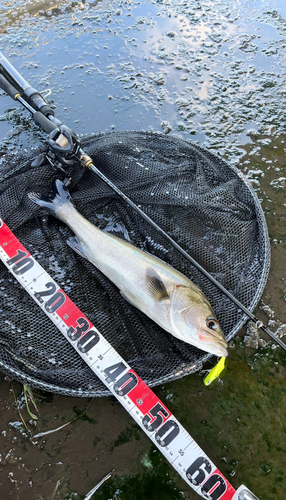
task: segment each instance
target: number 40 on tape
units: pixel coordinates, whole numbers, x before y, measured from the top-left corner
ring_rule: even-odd
[[[40,307],[53,322],[91,369],[101,380],[148,436],[175,469],[190,486],[202,497],[209,500],[259,500],[243,485],[236,491],[184,428],[168,409],[108,342],[44,269],[38,263],[20,242],[4,222],[0,218],[0,258],[9,270]]]

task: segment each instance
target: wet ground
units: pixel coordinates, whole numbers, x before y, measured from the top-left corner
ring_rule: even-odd
[[[272,254],[270,274],[257,315],[275,331],[286,322],[286,240],[285,225],[286,203],[285,133],[286,5],[283,0],[223,1],[215,3],[207,1],[127,1],[83,2],[9,0],[0,3],[1,50],[33,86],[40,90],[51,88],[56,115],[78,133],[118,130],[158,130],[194,141],[220,154],[241,169],[253,184],[261,201],[268,225]],[[23,386],[0,375],[0,498],[22,500],[75,500],[83,498],[91,488],[114,468],[114,474],[94,497],[103,500],[196,499],[197,495],[177,476],[113,397],[91,400],[34,392],[40,413],[36,426],[27,412],[23,399]],[[262,500],[285,499],[286,403],[285,377],[286,356],[281,349],[258,338],[256,332],[244,331],[234,342],[226,372],[220,381],[207,388],[202,383],[202,374],[197,373],[154,390],[234,486],[244,483]],[[3,94],[0,98],[0,154],[33,146],[46,139],[18,104]],[[58,428],[72,420],[69,424],[56,432],[40,437],[34,445],[28,436]],[[22,423],[14,397],[28,429]]]

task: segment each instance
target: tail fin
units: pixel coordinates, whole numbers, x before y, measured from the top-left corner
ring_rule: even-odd
[[[51,193],[47,196],[32,192],[28,194],[29,198],[35,203],[46,210],[53,215],[57,216],[57,211],[58,213],[59,208],[66,204],[73,203],[73,201],[64,183],[57,178],[52,185],[52,189]]]

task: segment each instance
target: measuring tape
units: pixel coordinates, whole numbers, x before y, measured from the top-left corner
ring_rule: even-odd
[[[153,392],[116,351],[36,260],[30,254],[4,222],[0,218],[0,258],[9,270],[56,326],[92,370],[108,388],[180,475],[201,497],[211,500],[259,500],[243,485],[236,491],[179,422]]]

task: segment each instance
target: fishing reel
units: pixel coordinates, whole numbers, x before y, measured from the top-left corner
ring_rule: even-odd
[[[76,134],[68,127],[62,124],[52,129],[48,136],[48,149],[46,153],[42,153],[37,156],[31,164],[32,167],[41,167],[47,160],[52,167],[65,171],[68,167],[72,167],[80,159],[80,143]]]
[[[48,137],[49,150],[48,153],[50,156],[54,156],[57,162],[59,162],[62,167],[68,167],[73,165],[78,159],[80,149],[80,145],[79,140],[76,134],[68,127],[64,125],[60,125],[51,132]]]
[[[32,163],[31,167],[38,167],[42,165],[47,161],[49,162],[52,167],[62,170],[65,174],[67,168],[72,167],[79,162],[84,167],[90,168],[93,162],[91,158],[81,149],[80,142],[76,134],[68,127],[62,124],[60,124],[51,130],[48,136],[48,141],[49,147],[46,153],[38,155]]]

